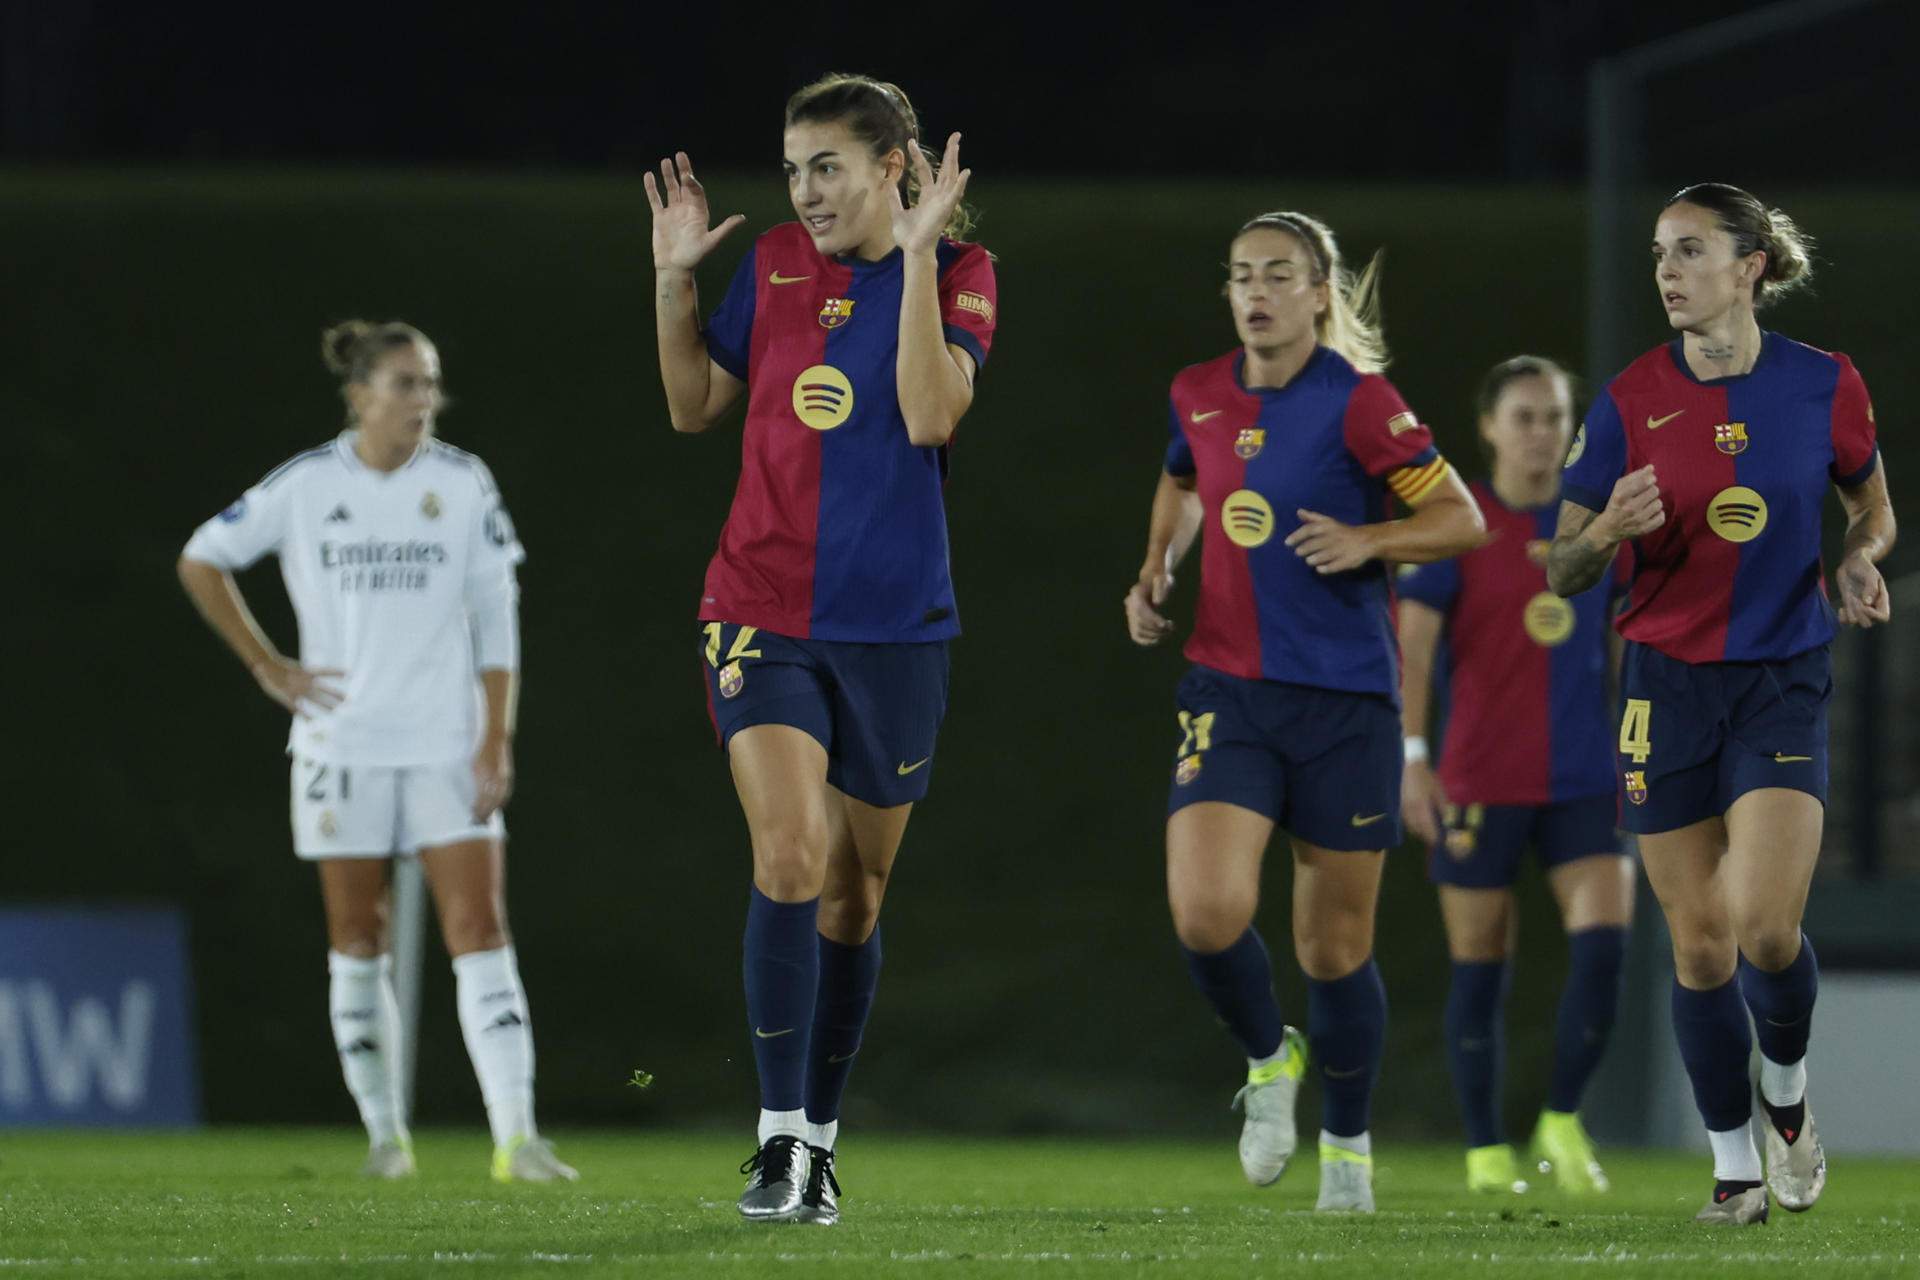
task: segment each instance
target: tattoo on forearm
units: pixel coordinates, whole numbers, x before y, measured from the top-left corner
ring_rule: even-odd
[[[1563,508],[1559,530],[1549,549],[1547,557],[1547,573],[1550,587],[1561,597],[1571,597],[1599,582],[1612,560],[1614,553],[1595,548],[1581,537],[1598,513],[1588,512],[1571,515]]]

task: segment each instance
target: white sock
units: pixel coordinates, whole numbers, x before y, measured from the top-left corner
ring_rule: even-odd
[[[401,1114],[397,1051],[400,1041],[398,1007],[391,980],[391,957],[360,958],[328,951],[330,1021],[346,1084],[357,1106],[372,1145],[401,1142],[407,1135]]]
[[[1751,1124],[1743,1124],[1737,1128],[1724,1131],[1707,1131],[1714,1157],[1714,1174],[1717,1181],[1759,1182],[1762,1178],[1760,1157],[1752,1136]]]
[[[487,1108],[489,1124],[496,1147],[507,1145],[512,1139],[534,1137],[533,1102],[534,1054],[530,1018],[512,946],[467,954],[453,958],[458,1013],[464,1039]]]
[[[830,1151],[834,1149],[840,1122],[836,1119],[825,1123],[808,1122],[808,1134],[806,1140],[809,1144]],[[762,1113],[765,1115],[778,1113]]]
[[[1323,1144],[1363,1156],[1371,1156],[1370,1131],[1354,1136],[1336,1136],[1322,1129],[1318,1140]]]
[[[1776,1107],[1791,1106],[1804,1100],[1806,1086],[1806,1066],[1804,1057],[1794,1063],[1785,1065],[1773,1062],[1762,1054],[1761,1058],[1760,1087],[1762,1095],[1768,1103]]]
[[[758,1141],[762,1146],[772,1137],[782,1135],[794,1137],[804,1141],[809,1139],[811,1127],[805,1116],[804,1109],[777,1111],[762,1109],[759,1114]]]

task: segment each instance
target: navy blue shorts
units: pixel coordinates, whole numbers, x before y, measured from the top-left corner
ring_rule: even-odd
[[[1543,867],[1549,870],[1589,855],[1621,853],[1623,845],[1616,829],[1617,798],[1609,794],[1539,806],[1449,805],[1444,813],[1443,838],[1429,850],[1428,867],[1430,881],[1465,888],[1507,888],[1516,882],[1524,853],[1533,847]]]
[[[1782,787],[1804,792],[1825,803],[1828,789],[1828,707],[1832,690],[1830,649],[1824,645],[1782,661],[1689,664],[1637,643],[1627,644],[1621,675],[1625,704],[1618,747],[1622,791],[1621,816],[1627,830],[1641,834],[1666,832],[1723,814],[1747,791]]]
[[[1368,851],[1394,847],[1402,840],[1400,801],[1402,741],[1398,709],[1387,696],[1239,678],[1197,664],[1182,680],[1176,694],[1181,738],[1176,752],[1168,814],[1203,800],[1232,804],[1260,813],[1300,840],[1331,850]]]
[[[722,747],[740,730],[765,723],[798,727],[818,740],[828,755],[827,782],[845,794],[874,806],[891,807],[916,801],[927,795],[937,734],[946,710],[949,678],[948,642],[863,643],[797,639],[734,623],[706,623],[701,640],[710,714]]]

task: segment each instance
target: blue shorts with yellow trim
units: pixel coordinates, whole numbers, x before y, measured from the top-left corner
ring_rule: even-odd
[[[1689,664],[1638,643],[1627,644],[1621,677],[1625,702],[1618,746],[1622,826],[1640,835],[1670,831],[1725,813],[1742,794],[1765,787],[1804,791],[1825,804],[1828,790],[1828,708],[1832,691],[1830,647],[1823,645],[1782,661]]]
[[[705,623],[700,641],[710,714],[722,747],[742,729],[763,724],[791,725],[813,736],[828,753],[828,783],[848,796],[872,805],[890,807],[919,800],[928,792],[936,739],[946,708],[949,683],[948,642],[864,643],[797,639],[734,623]]]
[[[1516,882],[1525,852],[1531,847],[1546,870],[1592,855],[1621,853],[1623,844],[1616,828],[1617,799],[1612,793],[1538,806],[1449,805],[1444,815],[1442,839],[1429,849],[1428,871],[1431,882],[1465,888],[1507,888]]]
[[[1229,803],[1260,813],[1300,840],[1331,850],[1368,851],[1394,847],[1402,840],[1400,797],[1402,750],[1398,710],[1387,696],[1240,678],[1197,664],[1182,680],[1176,694],[1181,740],[1176,752],[1168,809],[1170,815],[1195,802]]]

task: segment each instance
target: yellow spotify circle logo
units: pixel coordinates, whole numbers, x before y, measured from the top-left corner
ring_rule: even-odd
[[[1768,513],[1764,498],[1754,490],[1741,486],[1732,486],[1720,491],[1709,503],[1707,517],[1709,527],[1722,538],[1731,542],[1744,543],[1758,536],[1767,525]]]
[[[1230,540],[1239,546],[1247,548],[1257,547],[1269,541],[1274,531],[1274,513],[1268,501],[1257,492],[1249,489],[1239,489],[1228,495],[1221,507],[1222,526]]]
[[[792,390],[792,405],[795,413],[804,425],[817,431],[827,431],[844,424],[853,412],[854,394],[850,381],[844,373],[831,365],[817,365],[806,369],[797,377]]]
[[[1523,621],[1526,634],[1539,646],[1551,648],[1564,643],[1571,635],[1575,626],[1575,611],[1570,603],[1550,591],[1543,591],[1531,598],[1525,607]]]

